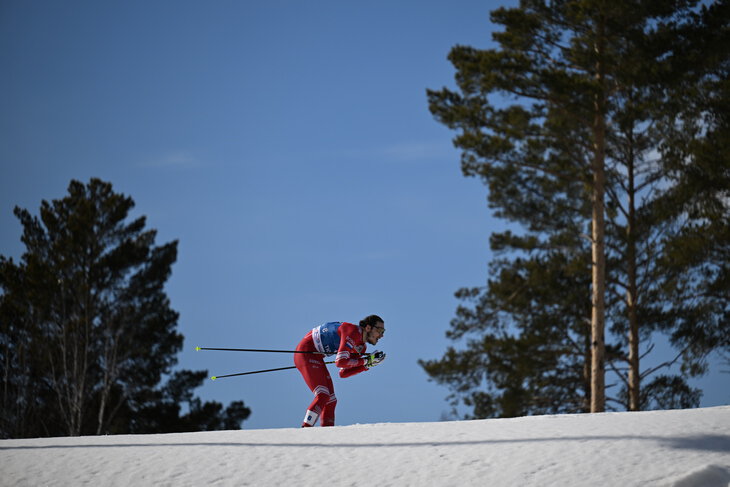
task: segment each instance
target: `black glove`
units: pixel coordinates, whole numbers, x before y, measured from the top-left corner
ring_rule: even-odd
[[[382,362],[385,358],[385,353],[381,351],[376,351],[371,354],[368,354],[365,358],[366,362],[365,367],[369,369],[377,365]]]

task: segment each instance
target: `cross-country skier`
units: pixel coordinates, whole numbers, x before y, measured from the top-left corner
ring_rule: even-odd
[[[371,315],[360,321],[359,326],[345,322],[330,322],[314,328],[300,341],[296,351],[318,352],[322,354],[308,353],[296,353],[294,359],[294,363],[315,396],[306,413],[302,427],[314,427],[319,417],[321,426],[334,426],[337,400],[334,391],[333,382],[324,362],[324,356],[336,354],[335,365],[340,369],[339,374],[342,378],[350,377],[373,367],[384,360],[385,353],[377,351],[371,354],[365,354],[367,343],[375,346],[385,332],[384,320],[376,315]]]

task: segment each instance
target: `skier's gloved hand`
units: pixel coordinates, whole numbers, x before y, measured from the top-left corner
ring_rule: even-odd
[[[382,362],[385,358],[385,353],[381,351],[376,351],[366,356],[365,359],[366,360],[365,367],[369,369]]]

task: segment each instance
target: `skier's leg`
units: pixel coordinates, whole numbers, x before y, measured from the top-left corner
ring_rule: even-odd
[[[335,426],[335,410],[337,403],[337,399],[334,392],[334,386],[331,377],[328,373],[328,384],[330,395],[322,410],[321,421],[321,426]]]
[[[314,426],[330,400],[332,393],[332,381],[323,359],[323,358],[315,356],[305,356],[309,354],[297,354],[294,361],[297,368],[300,372],[308,386],[315,396],[308,408],[301,427],[309,427]],[[324,425],[324,416],[321,423]]]

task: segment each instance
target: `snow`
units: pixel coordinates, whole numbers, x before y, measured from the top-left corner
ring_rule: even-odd
[[[5,486],[118,486],[245,486],[295,485],[300,486],[461,486],[465,485],[516,486],[655,486],[710,487],[730,485],[730,405],[704,409],[546,416],[449,422],[360,424],[327,428],[289,428],[169,434],[74,437],[0,440],[0,485]]]

